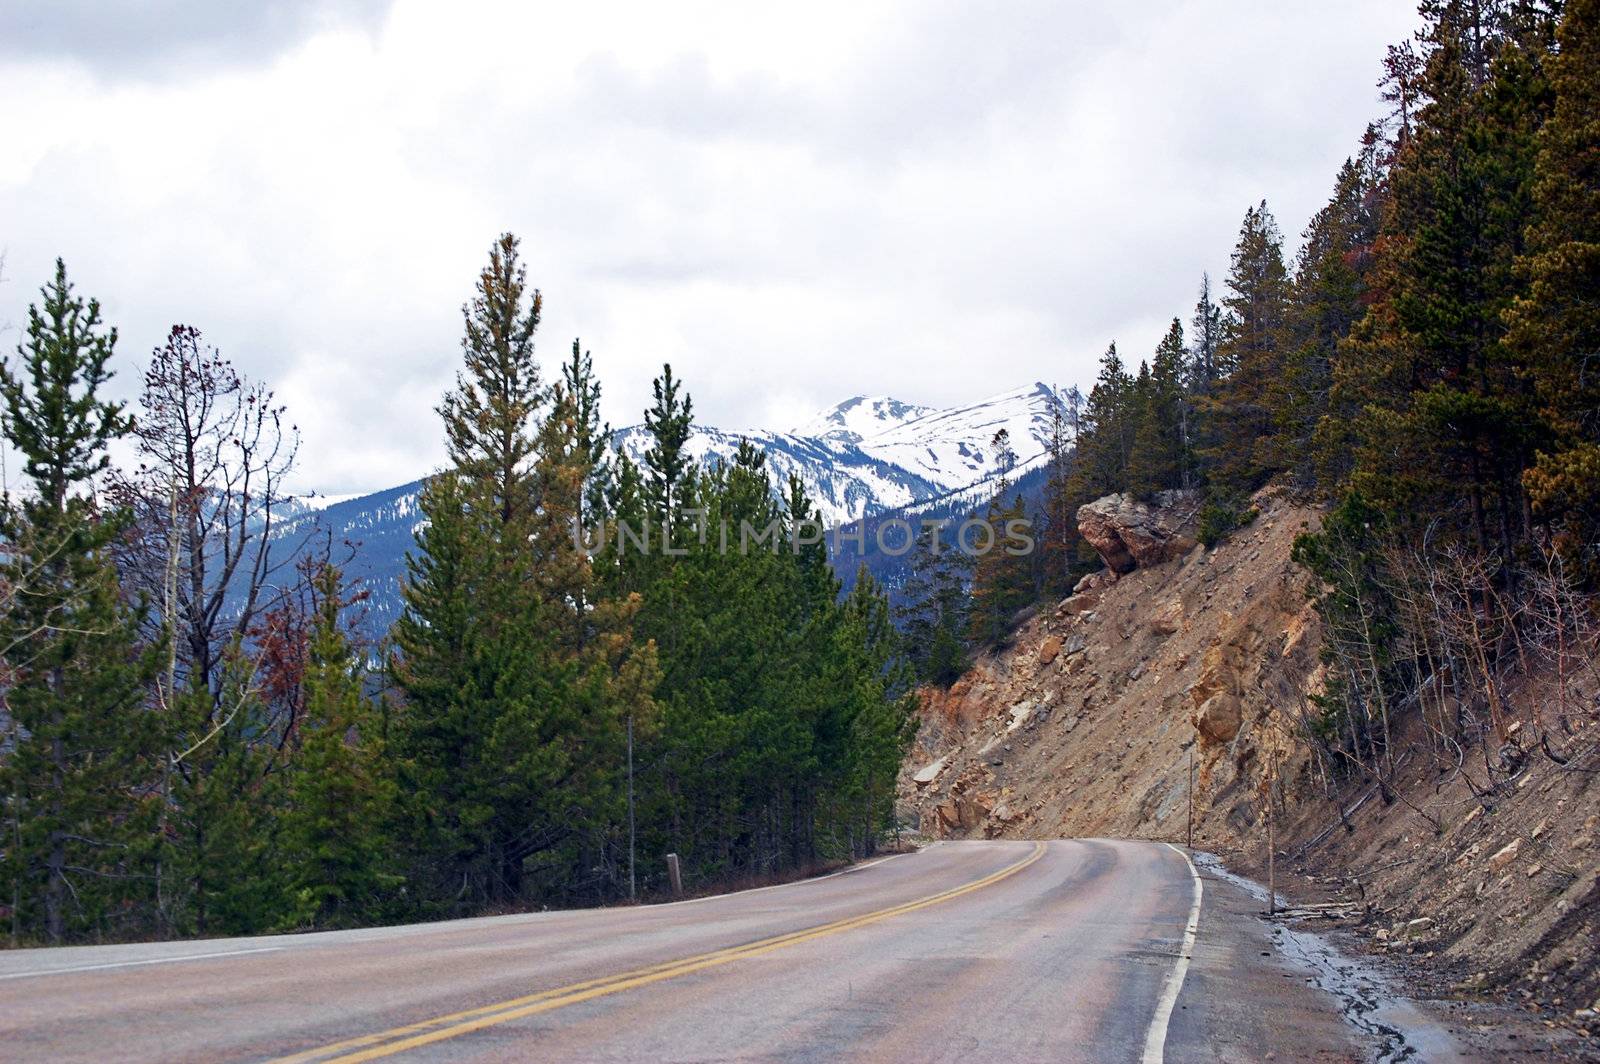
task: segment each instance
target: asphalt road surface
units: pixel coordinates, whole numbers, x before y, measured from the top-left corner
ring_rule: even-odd
[[[8,1061],[455,1061],[1122,1061],[1361,1060],[1369,1054],[1332,1000],[1276,956],[1251,900],[1229,883],[1198,875],[1182,851],[1156,842],[1075,840],[944,843],[819,879],[677,904],[545,913],[346,932],[174,943],[0,951],[0,1059]]]

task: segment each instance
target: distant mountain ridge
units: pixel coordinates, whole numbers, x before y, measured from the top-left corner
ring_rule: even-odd
[[[969,404],[942,409],[886,397],[854,396],[824,410],[791,431],[732,431],[696,425],[688,445],[689,454],[706,467],[731,458],[745,439],[764,453],[777,487],[792,473],[801,479],[828,525],[840,525],[922,503],[981,496],[980,486],[1002,472],[991,440],[1004,427],[1016,459],[1011,475],[1016,480],[1045,465],[1053,412],[1062,407],[1061,396],[1052,386],[1037,382]],[[384,632],[400,612],[405,556],[423,519],[418,504],[421,480],[358,497],[333,499],[309,498],[292,506],[277,535],[300,550],[307,541],[331,536],[337,554],[340,543],[349,543],[347,574],[366,583],[371,629]],[[614,431],[613,446],[641,464],[651,439],[641,424]]]

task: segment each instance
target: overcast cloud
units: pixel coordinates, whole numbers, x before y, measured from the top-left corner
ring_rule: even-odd
[[[1154,347],[1174,313],[1188,318],[1202,270],[1221,275],[1245,206],[1266,196],[1287,235],[1297,235],[1379,107],[1373,85],[1384,46],[1411,32],[1414,9],[1405,1],[1082,4],[1072,3],[547,4],[75,2],[35,0],[0,13],[0,239],[6,258],[0,321],[18,325],[57,254],[121,330],[122,389],[175,320],[195,325],[248,373],[273,383],[305,434],[301,485],[335,493],[375,489],[423,475],[442,457],[434,406],[458,365],[459,311],[492,239],[507,228],[522,236],[531,279],[546,294],[541,354],[553,366],[578,334],[594,353],[612,422],[636,422],[661,363],[670,359],[707,424],[785,428],[847,395],[884,393],[937,405],[973,399],[1033,380],[1086,384],[1108,339],[1134,360]]]

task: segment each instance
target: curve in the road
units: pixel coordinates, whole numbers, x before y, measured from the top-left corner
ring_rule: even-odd
[[[952,900],[1008,879],[1039,860],[1045,854],[1046,844],[1037,842],[1029,856],[984,877],[961,886],[868,913],[729,948],[504,1001],[320,1047],[277,1059],[273,1064],[359,1064],[456,1037],[485,1028],[678,977],[860,927]]]

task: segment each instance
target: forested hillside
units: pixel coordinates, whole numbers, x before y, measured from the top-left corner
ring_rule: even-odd
[[[1294,550],[1323,623],[1328,680],[1304,737],[1335,772],[1389,778],[1396,766],[1396,716],[1423,714],[1441,757],[1457,768],[1462,750],[1513,728],[1503,689],[1516,676],[1545,671],[1562,676],[1594,665],[1600,566],[1600,316],[1600,4],[1426,0],[1417,36],[1388,50],[1380,89],[1392,108],[1362,136],[1292,254],[1266,201],[1247,208],[1225,279],[1201,278],[1196,306],[1177,315],[1147,355],[1110,345],[1083,405],[1070,404],[1037,516],[1041,557],[987,556],[967,578],[951,563],[925,559],[903,614],[922,678],[949,682],[972,652],[1004,642],[1019,608],[1040,597],[1056,601],[1100,561],[1077,536],[1080,506],[1112,492],[1149,500],[1164,490],[1197,489],[1203,501],[1197,538],[1211,546],[1256,517],[1248,498],[1269,482],[1332,507],[1319,532],[1302,536]],[[1554,704],[1528,721],[1535,745],[1558,744],[1571,734],[1570,707]],[[1505,779],[1505,767],[1487,766],[1479,785],[1490,792]],[[1021,502],[1003,491],[990,506],[991,517]]]
[[[902,778],[903,815],[937,838],[1141,837],[1191,843],[1285,893],[1296,923],[1311,915],[1404,962],[1409,994],[1448,1001],[1480,1031],[1496,1023],[1483,994],[1541,1025],[1500,1044],[1542,1058],[1590,1058],[1600,980],[1595,946],[1600,914],[1600,464],[1600,399],[1595,372],[1600,332],[1600,3],[1425,3],[1420,35],[1388,52],[1383,89],[1394,110],[1366,134],[1291,255],[1265,203],[1247,208],[1228,273],[1139,360],[1111,347],[1041,500],[1044,563],[992,558],[969,572],[947,555],[921,554],[902,619],[924,688],[921,732]]]

